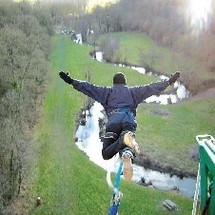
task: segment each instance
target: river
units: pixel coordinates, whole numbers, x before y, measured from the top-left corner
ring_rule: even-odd
[[[91,108],[86,114],[86,125],[79,125],[76,134],[76,144],[80,150],[82,150],[88,156],[91,161],[102,168],[108,172],[116,172],[118,168],[119,163],[119,159],[118,155],[109,160],[104,160],[101,153],[102,149],[102,143],[99,137],[99,119],[103,119],[105,117],[103,111],[103,107],[99,103],[95,102]],[[182,179],[176,176],[171,176],[168,174],[164,174],[157,171],[153,171],[140,166],[134,165],[134,173],[132,179],[132,181],[136,183],[140,183],[144,177],[146,183],[151,182],[152,186],[158,189],[169,190],[177,190],[182,194],[188,197],[193,197],[195,191],[196,179],[190,178],[184,178]]]
[[[99,137],[99,130],[100,130],[98,121],[105,117],[103,113],[103,107],[99,103],[95,102],[91,109],[87,111],[86,118],[86,125],[79,125],[76,133],[77,145],[80,150],[84,151],[91,161],[102,168],[108,172],[116,172],[118,168],[119,163],[119,159],[118,155],[109,160],[104,160],[101,153],[102,149],[102,143]],[[150,170],[140,166],[135,165],[133,166],[134,172],[132,179],[133,182],[141,184],[143,178],[146,184],[150,183],[154,187],[158,189],[169,190],[176,190],[181,193],[181,194],[191,198],[194,196],[196,183],[196,179],[190,178],[184,178],[182,179],[176,176],[171,176],[168,174],[161,173],[157,171]],[[162,94],[158,96],[152,96],[145,100],[146,103],[152,103],[152,102],[165,105],[173,103],[177,103],[179,101],[190,96],[189,92],[181,82],[177,81],[174,85],[175,93],[167,94]],[[147,73],[143,67],[139,67],[131,66],[130,68],[139,73],[146,75],[151,75],[158,76],[152,72]],[[100,52],[96,52],[96,60],[103,63],[102,53]],[[162,75],[158,77],[162,80],[168,79],[167,76]],[[125,67],[124,65],[120,64],[115,66]]]
[[[176,81],[173,86],[174,86],[175,90],[175,93],[167,94],[154,95],[150,97],[145,100],[146,103],[156,103],[165,105],[167,104],[176,103],[183,99],[190,97],[190,93],[186,88],[183,83],[179,82],[181,81]],[[151,71],[146,73],[146,71],[144,67],[130,66],[126,66],[122,64],[113,64],[116,66],[123,67],[127,67],[132,69],[135,71],[145,75],[156,76],[160,78],[162,80],[168,80],[169,78],[168,76],[162,75],[159,76]],[[95,54],[95,58],[93,58],[102,63],[104,63],[102,51],[97,51]]]

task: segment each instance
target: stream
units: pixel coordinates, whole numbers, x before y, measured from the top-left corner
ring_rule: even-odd
[[[190,97],[190,93],[186,88],[180,81],[176,81],[174,84],[175,93],[167,94],[154,95],[146,99],[144,102],[149,103],[156,103],[165,105],[167,104],[176,103],[183,99]],[[146,71],[144,67],[130,66],[126,66],[122,64],[114,64],[115,66],[131,68],[132,69],[136,72],[138,72],[145,75],[155,76],[160,78],[162,80],[168,80],[169,78],[168,76],[162,75],[159,76],[151,71],[146,73]],[[101,51],[96,51],[94,60],[95,59],[100,62],[103,63],[103,55]]]
[[[116,172],[118,168],[119,164],[119,156],[117,155],[109,160],[104,160],[102,156],[102,143],[99,137],[99,119],[103,119],[105,116],[103,107],[99,103],[95,102],[89,111],[87,109],[86,118],[86,122],[84,125],[80,124],[76,132],[76,144],[80,150],[81,150],[88,156],[91,161],[102,168],[108,172]],[[183,177],[182,179],[174,175],[167,174],[161,173],[157,171],[151,170],[134,164],[133,167],[134,172],[133,174],[132,181],[139,184],[149,184],[157,189],[168,190],[176,190],[183,195],[191,198],[194,196],[196,184],[196,179]],[[176,103],[181,100],[190,96],[189,92],[181,82],[177,81],[174,85],[175,93],[167,94],[163,94],[156,96],[151,96],[143,102],[149,103],[153,103],[152,102],[165,105],[173,103]],[[128,68],[145,75],[151,75],[158,76],[151,72],[147,74],[143,67],[138,67],[132,66]],[[103,62],[102,53],[100,52],[96,52],[95,59],[100,62]],[[158,77],[162,80],[168,79],[167,76],[162,75]],[[119,63],[117,66],[123,67],[127,67]]]
[[[86,116],[86,125],[79,125],[76,134],[76,144],[80,150],[84,152],[92,162],[99,166],[108,172],[116,172],[118,168],[119,163],[119,159],[118,155],[109,160],[104,160],[102,157],[102,143],[99,137],[99,119],[103,119],[104,117],[103,107],[99,103],[95,102],[91,109],[87,111]],[[168,174],[164,174],[157,171],[150,170],[143,167],[137,165],[133,165],[134,173],[132,179],[133,182],[140,184],[144,177],[145,183],[150,183],[154,187],[158,189],[169,190],[176,190],[182,194],[188,197],[193,197],[194,195],[196,183],[196,179],[190,178],[184,178],[182,179],[176,176],[171,176]]]

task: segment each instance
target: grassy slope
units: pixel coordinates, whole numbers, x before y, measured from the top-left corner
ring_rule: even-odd
[[[185,56],[181,53],[174,53],[170,50],[166,48],[162,47],[158,45],[150,38],[141,33],[131,32],[120,32],[116,33],[110,33],[102,36],[101,39],[102,41],[106,37],[110,38],[111,37],[118,38],[120,42],[120,50],[123,57],[124,55],[129,63],[140,65],[140,56],[147,56],[146,62],[153,68],[157,71],[162,72],[160,73],[170,74],[178,70],[179,70],[183,73],[190,70],[192,67],[191,71],[195,71],[195,72],[200,79],[201,77],[203,81],[209,78],[213,78],[213,74],[206,71],[202,64],[199,64],[198,60],[190,57]]]
[[[214,122],[215,112],[215,98],[210,100],[194,101],[181,102],[180,104],[167,106],[149,105],[141,106],[138,110],[139,114],[137,119],[139,123],[139,126],[137,132],[137,139],[141,144],[142,150],[155,160],[173,166],[177,169],[192,171],[194,174],[197,170],[197,163],[189,158],[189,151],[197,146],[195,139],[196,135],[201,134],[214,134],[215,126]],[[164,113],[164,115],[155,114],[153,113]]]
[[[111,192],[107,186],[105,179],[105,171],[95,165],[78,149],[74,143],[75,121],[78,112],[83,104],[84,96],[73,90],[58,77],[58,71],[61,69],[70,70],[75,77],[84,78],[86,71],[91,71],[94,80],[102,84],[108,84],[112,79],[112,74],[120,69],[109,65],[104,65],[90,59],[88,55],[89,48],[74,44],[67,38],[56,37],[53,39],[52,70],[49,85],[46,95],[44,105],[43,114],[36,130],[36,143],[38,147],[37,180],[35,187],[35,193],[43,199],[43,203],[40,207],[32,209],[31,214],[49,214],[53,215],[58,214],[67,214],[71,215],[88,214],[93,214],[97,215],[107,214]],[[163,214],[170,214],[162,206],[162,202],[166,199],[170,199],[178,204],[179,210],[173,213],[179,215],[190,215],[192,208],[192,200],[184,197],[174,192],[168,192],[155,190],[150,188],[146,188],[130,183],[123,182],[120,190],[125,194],[120,207],[120,214],[125,215],[135,214],[137,215],[148,214],[152,215]],[[126,70],[126,74],[132,78],[131,72]]]
[[[197,101],[188,100],[179,104],[168,106],[153,105],[153,104],[139,106],[138,111],[137,120],[139,124],[137,131],[137,139],[141,146],[143,152],[147,153],[152,159],[175,166],[175,168],[189,170],[193,172],[197,172],[197,163],[189,158],[189,151],[195,147],[195,136],[199,134],[210,134],[214,135],[215,127],[215,98],[205,99]],[[178,54],[172,54],[171,50],[166,49],[158,46],[149,38],[139,33],[130,32],[120,33],[113,33],[102,36],[105,37],[114,37],[119,39],[122,52],[126,53],[128,61],[133,64],[139,64],[140,49],[145,55],[154,55],[155,53],[160,55],[162,60],[154,63],[153,68],[158,71],[161,71],[165,73],[171,73],[177,70],[182,71],[182,80],[183,78],[183,74],[187,71],[184,69],[194,66],[199,69],[194,72],[200,73],[200,77],[204,79],[212,76],[212,74],[208,74],[194,59],[190,59]],[[137,80],[136,77],[130,77],[127,79],[133,81],[137,84],[143,84],[144,80],[147,76],[144,76]],[[162,116],[158,114],[153,114],[153,112],[163,112],[167,116]]]

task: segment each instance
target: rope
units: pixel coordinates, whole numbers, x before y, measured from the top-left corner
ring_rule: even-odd
[[[115,178],[114,186],[113,191],[113,195],[111,200],[111,204],[109,208],[109,212],[108,215],[116,215],[118,214],[117,212],[119,207],[120,201],[120,197],[121,199],[122,194],[119,190],[121,175],[123,167],[123,162],[121,161]]]
[[[117,172],[116,178],[115,179],[114,188],[118,190],[118,189],[120,185],[121,174],[122,172],[123,167],[123,163],[121,160],[118,171]]]

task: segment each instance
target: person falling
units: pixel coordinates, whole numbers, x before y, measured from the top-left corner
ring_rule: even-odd
[[[113,79],[113,87],[101,86],[97,86],[85,81],[75,79],[71,78],[69,74],[64,72],[65,71],[60,71],[59,74],[60,78],[64,80],[68,84],[73,86],[73,88],[92,98],[103,106],[106,112],[108,120],[107,119],[105,134],[103,140],[103,144],[102,153],[103,159],[108,160],[118,153],[123,161],[123,174],[126,181],[131,181],[133,174],[133,169],[132,164],[135,156],[140,154],[140,149],[138,144],[135,140],[135,133],[137,126],[136,120],[135,119],[137,106],[150,96],[159,94],[160,92],[165,90],[169,86],[176,82],[180,76],[180,72],[176,72],[167,80],[162,81],[149,84],[148,85],[127,87],[127,80],[125,74],[121,72],[114,74]]]

